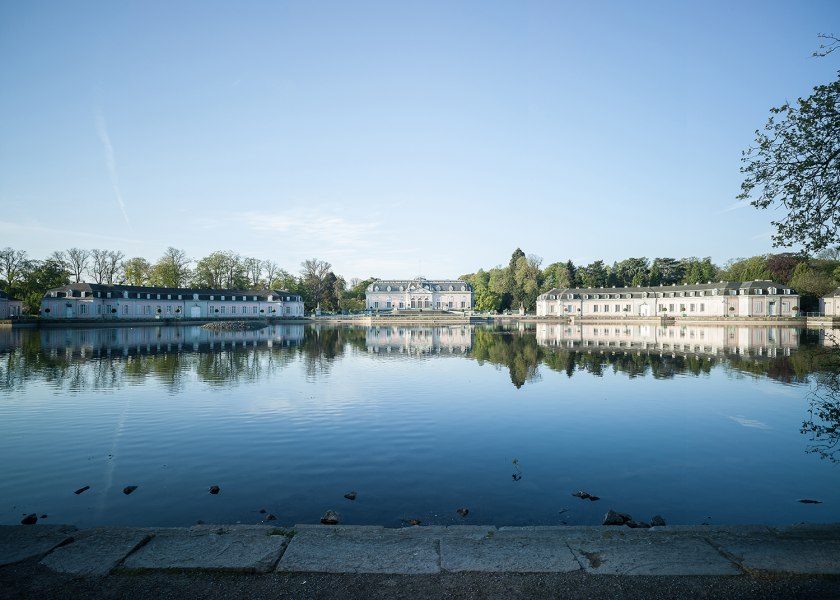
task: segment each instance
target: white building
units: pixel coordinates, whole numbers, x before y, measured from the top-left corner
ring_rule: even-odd
[[[282,290],[239,290],[153,287],[78,283],[48,290],[42,299],[40,313],[43,319],[56,320],[100,319],[105,320],[136,319],[229,318],[301,317],[305,314],[301,296]]]
[[[567,289],[555,288],[539,296],[536,304],[537,316],[554,317],[609,318],[636,317],[771,317],[775,316],[790,317],[798,315],[800,297],[792,288],[767,280],[757,280],[746,282],[726,282],[618,288],[581,288]]]
[[[820,299],[819,305],[819,309],[822,314],[828,317],[840,317],[840,286],[828,295]]]
[[[3,291],[0,291],[0,319],[20,318],[22,307],[22,303],[21,301],[11,297]]]
[[[366,291],[366,306],[368,310],[379,311],[422,310],[471,310],[473,301],[473,297],[471,285],[461,280],[427,280],[421,276],[411,280],[376,280],[369,285]]]

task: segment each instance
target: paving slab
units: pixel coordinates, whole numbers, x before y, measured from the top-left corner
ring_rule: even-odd
[[[803,524],[789,526],[776,528],[778,536],[784,538],[792,538],[816,540],[840,540],[840,523],[828,524]]]
[[[198,526],[188,529],[153,529],[154,536],[149,542],[127,557],[121,566],[127,569],[209,569],[265,573],[273,569],[288,543],[286,535],[271,535],[278,529],[260,525],[256,526],[235,525],[231,526]]]
[[[152,535],[149,531],[134,528],[130,529],[120,528],[96,528],[80,531],[72,543],[56,548],[39,562],[54,571],[81,575],[105,576],[132,552],[150,540]]]
[[[579,531],[567,538],[567,543],[582,566],[588,573],[597,574],[626,575],[712,575],[721,576],[743,574],[738,566],[705,540],[697,537],[675,535],[669,532],[660,532],[649,530],[614,531],[612,527],[601,530],[591,528],[589,532]]]
[[[412,529],[387,529],[380,527],[349,527],[296,525],[294,529],[296,533],[278,564],[278,572],[293,572],[408,574],[430,574],[441,572],[437,538]]]
[[[501,529],[497,532],[491,532],[481,538],[457,536],[442,538],[440,542],[441,568],[448,571],[459,572],[568,572],[580,570],[581,565],[564,540],[557,532]]]
[[[63,525],[12,525],[10,526],[0,526],[0,566],[14,563],[34,557],[41,557],[57,547],[72,541],[77,531],[75,527]]]
[[[817,540],[781,538],[763,540],[759,541],[729,538],[713,539],[712,543],[729,555],[745,570],[776,573],[805,574],[840,575],[840,540]]]

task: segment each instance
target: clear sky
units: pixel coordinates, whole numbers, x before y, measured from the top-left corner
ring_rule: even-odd
[[[769,116],[769,108],[811,93],[813,86],[834,80],[840,57],[811,58],[821,32],[840,34],[840,4],[837,0],[658,2],[367,1],[227,2],[41,2],[0,2],[0,246],[23,248],[35,259],[72,246],[118,250],[155,261],[170,244],[197,259],[219,249],[275,261],[295,274],[306,257],[325,259],[344,277],[451,277],[506,263],[516,246],[543,258],[543,264],[571,259],[577,264],[642,256],[711,256],[715,262],[769,252],[772,213],[738,205],[740,155]]]

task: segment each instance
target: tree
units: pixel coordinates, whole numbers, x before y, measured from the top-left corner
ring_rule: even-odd
[[[88,272],[97,284],[114,284],[119,278],[119,273],[124,255],[121,251],[114,251],[95,249],[90,251],[91,265]]]
[[[604,287],[607,285],[608,273],[603,261],[599,260],[577,270],[580,277],[580,282],[583,287],[591,288]]]
[[[19,293],[24,305],[24,310],[30,314],[37,314],[40,309],[40,302],[47,290],[67,285],[70,279],[63,263],[52,257],[42,261],[32,261],[31,266],[24,275],[19,288]]]
[[[796,267],[790,280],[790,284],[800,295],[813,297],[815,299],[826,295],[832,291],[836,287],[831,275],[822,272],[806,262],[802,262]]]
[[[522,304],[526,310],[531,310],[535,308],[537,298],[540,292],[541,275],[540,266],[542,259],[535,255],[531,254],[526,257],[522,256],[517,259],[513,274],[513,278],[516,290]]]
[[[701,260],[695,257],[685,258],[680,260],[680,266],[683,273],[681,283],[690,284],[715,281],[718,275],[718,269],[712,262],[710,257],[706,257]]]
[[[266,260],[262,262],[262,267],[265,274],[265,282],[268,287],[272,287],[272,283],[280,270],[279,265],[275,262],[270,260]]]
[[[807,251],[818,251],[840,241],[840,70],[835,82],[815,87],[811,96],[771,109],[771,115],[763,131],[756,130],[756,145],[743,152],[741,173],[745,175],[738,198],[749,201],[755,208],[781,207],[784,214],[780,221],[771,221],[776,229],[773,240],[775,246],[803,245]],[[826,55],[838,46],[832,45]]]
[[[150,278],[152,285],[164,287],[182,287],[186,285],[190,275],[189,263],[191,262],[184,251],[170,246],[152,268],[151,276]]]
[[[649,280],[650,285],[670,285],[682,282],[684,277],[684,266],[681,262],[672,258],[665,257],[661,258],[656,258],[652,261],[650,269]]]
[[[126,281],[129,285],[140,286],[148,285],[151,274],[152,266],[145,258],[139,257],[134,257],[123,262],[122,270]]]
[[[305,260],[301,264],[302,284],[306,298],[313,307],[319,305],[324,298],[327,290],[326,279],[327,274],[331,272],[331,263],[313,258]]]
[[[800,254],[785,252],[786,253],[773,254],[767,255],[767,269],[770,273],[772,279],[778,282],[787,284],[790,280],[794,270],[799,263],[804,262],[805,258]]]
[[[624,287],[629,286],[633,286],[638,287],[648,285],[649,279],[649,262],[647,258],[643,257],[639,258],[629,258],[615,264],[613,270],[616,280],[615,285]]]
[[[10,247],[5,247],[0,252],[0,279],[4,282],[5,291],[11,294],[11,290],[19,284],[25,272],[29,267],[31,262],[27,257],[26,251],[22,250],[16,250]]]
[[[735,281],[747,281],[768,279],[772,278],[767,266],[767,257],[759,255],[744,259],[733,259],[727,262],[719,276],[724,280]]]
[[[86,271],[89,258],[90,258],[90,251],[83,249],[74,247],[60,254],[66,268],[74,278],[74,283],[80,283],[82,274]]]

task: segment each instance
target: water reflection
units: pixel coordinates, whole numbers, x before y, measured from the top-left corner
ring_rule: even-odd
[[[335,361],[350,350],[374,357],[395,357],[405,359],[457,356],[506,369],[515,388],[541,380],[540,366],[571,376],[580,371],[601,377],[607,371],[631,377],[673,378],[678,375],[704,375],[720,364],[733,372],[764,376],[786,383],[804,382],[810,373],[822,369],[812,355],[827,346],[825,334],[786,326],[674,326],[597,324],[575,325],[541,323],[510,328],[461,325],[350,327],[293,324],[272,326],[255,331],[208,331],[195,326],[165,326],[122,328],[0,330],[0,391],[20,390],[27,382],[39,381],[64,390],[107,389],[153,377],[175,392],[189,373],[210,385],[228,385],[257,380],[299,358],[304,362],[307,379],[314,380],[328,375]]]
[[[815,387],[809,395],[809,404],[808,417],[803,424],[800,432],[809,436],[809,445],[806,452],[814,453],[831,462],[840,462],[840,347],[836,333],[823,335],[824,351],[814,353],[813,360],[815,364]]]

